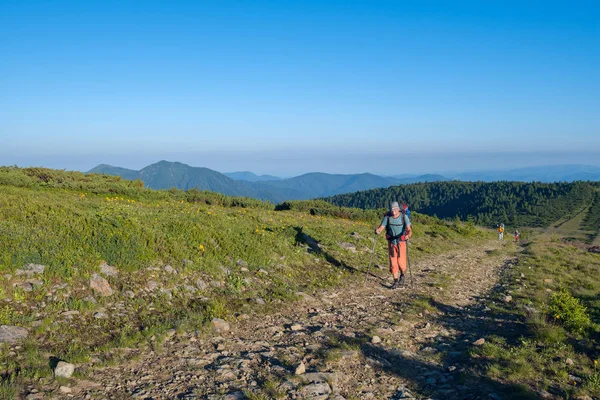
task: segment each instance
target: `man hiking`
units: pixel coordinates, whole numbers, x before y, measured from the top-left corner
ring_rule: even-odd
[[[519,229],[515,230],[515,235],[514,233],[515,238],[515,242],[518,242],[519,241],[520,233],[518,230]]]
[[[388,241],[388,246],[390,269],[394,279],[394,283],[390,288],[395,289],[404,284],[405,278],[404,274],[407,267],[407,242],[412,235],[411,223],[409,218],[405,213],[401,212],[398,202],[392,202],[390,208],[390,212],[385,215],[380,226],[374,231],[378,235],[386,228],[386,238]]]
[[[499,240],[503,240],[504,226],[504,224],[503,223],[499,223],[498,226],[498,238]]]

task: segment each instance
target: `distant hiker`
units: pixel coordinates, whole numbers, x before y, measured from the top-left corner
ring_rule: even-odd
[[[405,211],[403,211],[410,219],[410,211],[407,204],[403,204],[403,210]]]
[[[407,268],[407,242],[412,235],[411,223],[407,213],[401,212],[398,202],[392,202],[390,208],[390,212],[384,216],[380,226],[374,231],[378,235],[386,228],[386,238],[388,241],[388,246],[390,269],[394,279],[394,283],[391,288],[395,289],[404,283],[405,278],[404,274]]]
[[[520,236],[520,232],[517,230],[515,230],[515,242],[518,242]]]
[[[503,223],[499,223],[498,226],[498,240],[503,240],[504,225]]]

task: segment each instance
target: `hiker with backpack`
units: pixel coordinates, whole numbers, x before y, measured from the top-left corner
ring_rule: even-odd
[[[498,240],[503,240],[504,225],[503,223],[499,223],[498,226]]]
[[[519,229],[515,230],[515,242],[518,242],[519,241],[520,233],[518,230]]]
[[[412,235],[412,232],[410,220],[406,213],[401,210],[398,202],[391,202],[390,211],[384,216],[380,226],[374,231],[378,236],[385,228],[388,242],[388,247],[390,270],[394,278],[394,282],[391,288],[395,289],[404,284],[405,278],[405,274],[407,267],[407,242]]]

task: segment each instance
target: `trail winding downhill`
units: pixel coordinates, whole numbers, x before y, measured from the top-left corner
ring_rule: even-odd
[[[413,265],[414,291],[407,287],[391,291],[388,269],[375,269],[365,286],[362,278],[334,290],[303,296],[302,300],[282,307],[275,312],[263,315],[243,315],[231,321],[231,329],[208,333],[173,332],[160,349],[142,354],[126,365],[92,370],[93,385],[83,383],[73,389],[73,394],[82,398],[204,399],[281,398],[348,399],[428,398],[439,399],[489,399],[496,395],[491,383],[477,377],[470,369],[468,351],[474,341],[496,329],[515,329],[511,323],[489,313],[481,303],[494,289],[503,268],[513,262],[502,249],[505,242],[489,241],[482,246],[466,248],[427,258]]]

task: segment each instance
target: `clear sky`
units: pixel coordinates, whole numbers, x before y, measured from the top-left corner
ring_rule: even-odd
[[[452,170],[503,169],[528,165],[582,163],[600,165],[600,7],[598,1],[336,1],[321,0],[165,1],[56,1],[0,0],[0,165],[41,165],[55,168],[88,170],[101,162],[136,169],[163,159],[225,171],[246,170],[283,176],[315,171],[344,173],[367,172],[391,174]]]

